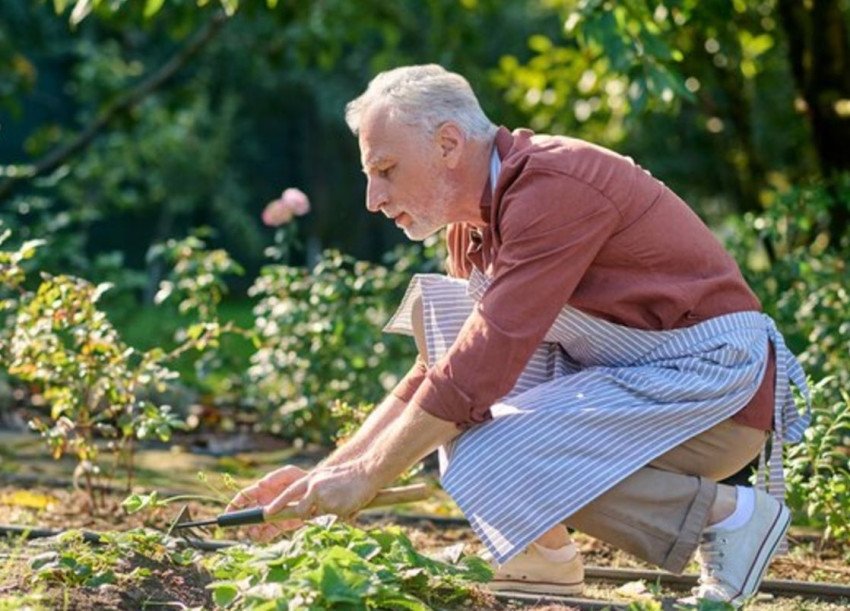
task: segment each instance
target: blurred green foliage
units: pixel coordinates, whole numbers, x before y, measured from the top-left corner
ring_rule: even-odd
[[[395,251],[386,266],[360,261],[336,251],[327,251],[311,270],[283,265],[266,265],[249,293],[259,300],[254,308],[256,333],[261,345],[251,359],[248,388],[258,409],[275,417],[266,419],[274,432],[328,444],[334,439],[340,425],[338,413],[339,401],[354,405],[377,403],[393,388],[413,362],[416,346],[409,338],[382,334],[381,330],[399,302],[413,271],[429,271],[436,266],[437,240],[431,239],[424,247],[419,245]]]

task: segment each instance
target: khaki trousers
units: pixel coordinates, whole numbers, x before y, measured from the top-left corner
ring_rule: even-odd
[[[696,549],[717,492],[717,482],[738,472],[758,456],[767,439],[767,432],[726,420],[668,452],[619,483],[566,520],[567,525],[674,573],[682,572]],[[413,303],[412,323],[417,347],[421,355],[427,359],[427,350],[424,338],[421,299]]]
[[[618,484],[566,520],[567,525],[674,573],[682,572],[696,549],[717,492],[717,481],[733,475],[757,457],[766,441],[767,432],[726,420],[671,450]]]

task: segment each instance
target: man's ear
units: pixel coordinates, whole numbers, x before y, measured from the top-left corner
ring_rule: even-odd
[[[450,169],[455,169],[459,163],[466,143],[466,139],[464,134],[457,124],[451,121],[447,121],[440,125],[437,130],[435,136],[435,143],[439,147],[441,157],[445,165]]]

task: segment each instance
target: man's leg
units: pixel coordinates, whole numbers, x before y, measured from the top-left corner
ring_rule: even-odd
[[[705,525],[716,523],[731,514],[735,507],[735,488],[715,483],[741,469],[757,456],[767,439],[765,432],[726,420],[665,454],[621,482],[565,521],[568,525],[672,572],[681,572],[697,547]]]

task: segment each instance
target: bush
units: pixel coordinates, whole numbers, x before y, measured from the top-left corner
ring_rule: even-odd
[[[392,313],[409,279],[408,275],[380,265],[359,261],[335,251],[326,251],[312,270],[282,265],[266,266],[249,292],[260,300],[254,308],[256,331],[263,344],[252,358],[248,374],[258,407],[275,415],[272,428],[275,433],[328,444],[336,432],[337,420],[331,415],[331,407],[337,399],[354,404],[378,402],[400,378],[415,357],[415,345],[406,337],[382,336],[381,329]]]
[[[805,432],[804,442],[791,447],[786,460],[789,491],[788,504],[797,514],[806,516],[811,524],[824,529],[825,535],[850,543],[850,525],[847,518],[850,513],[850,395],[842,389],[839,400],[832,400],[831,379],[827,378],[812,386],[813,412],[812,426]]]
[[[51,275],[44,272],[33,290],[28,290],[29,278],[23,264],[34,257],[43,241],[26,241],[17,249],[0,251],[0,312],[3,316],[3,325],[0,329],[0,360],[12,376],[39,388],[50,406],[49,419],[35,418],[29,423],[44,436],[55,459],[70,451],[79,461],[75,477],[83,480],[95,507],[92,478],[100,472],[95,435],[118,439],[109,447],[125,459],[129,487],[132,476],[133,440],[155,438],[166,442],[174,429],[183,426],[169,406],[155,403],[146,398],[153,392],[162,392],[177,375],[167,364],[190,349],[202,353],[217,346],[220,335],[232,329],[218,323],[214,313],[221,291],[220,274],[230,270],[227,256],[216,251],[204,254],[204,243],[197,241],[171,245],[179,251],[175,274],[194,277],[191,283],[176,282],[186,310],[197,309],[202,319],[181,332],[180,344],[168,352],[157,346],[143,353],[127,345],[98,305],[101,296],[111,287],[107,284],[95,285],[83,279],[68,275]],[[0,237],[0,245],[10,238],[11,233],[8,229]],[[194,263],[181,267],[180,263],[188,258]],[[197,273],[202,268],[209,278]]]
[[[749,214],[730,225],[728,245],[738,260],[749,283],[761,300],[766,312],[776,320],[778,328],[785,334],[789,348],[796,354],[813,383],[813,423],[806,433],[804,443],[792,447],[787,457],[789,503],[801,519],[823,528],[828,536],[850,541],[850,529],[845,522],[850,505],[850,415],[846,390],[850,381],[850,297],[847,265],[850,245],[832,243],[827,211],[835,195],[822,184],[795,188],[778,196],[762,215]],[[847,181],[838,181],[838,190],[845,189]]]

